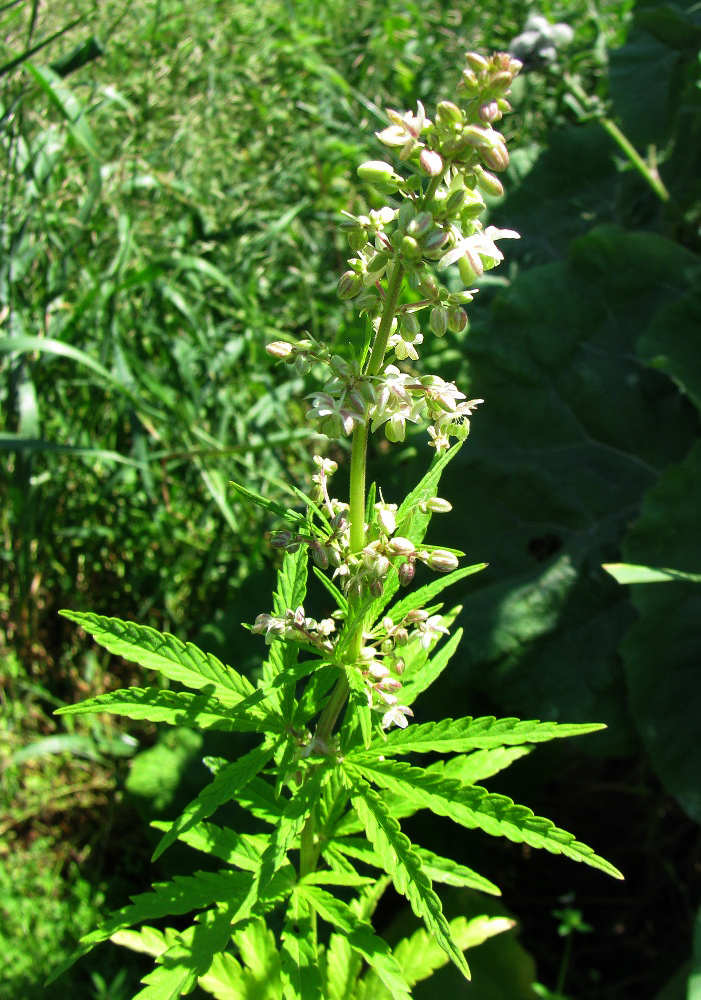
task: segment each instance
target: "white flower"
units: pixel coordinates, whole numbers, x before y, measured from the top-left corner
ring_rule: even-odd
[[[393,724],[403,729],[407,727],[408,723],[406,716],[413,716],[413,712],[409,707],[400,705],[394,705],[388,711],[384,713],[381,725],[383,729],[387,729]]]
[[[466,257],[475,272],[478,276],[482,274],[484,269],[491,269],[504,259],[504,255],[496,245],[495,240],[505,238],[520,238],[520,234],[512,230],[488,226],[483,233],[478,232],[468,237],[461,237],[454,226],[453,231],[458,238],[457,244],[442,257],[438,265],[439,271],[458,261],[462,257]]]
[[[441,634],[449,634],[449,630],[442,623],[442,617],[439,615],[435,615],[428,618],[426,621],[417,623],[416,628],[419,635],[419,643],[423,649],[428,650],[432,642],[438,638]]]
[[[387,108],[387,115],[393,124],[376,134],[383,144],[390,147],[402,147],[398,158],[403,161],[408,159],[416,148],[421,147],[419,137],[424,128],[432,123],[425,116],[425,110],[421,102],[417,102],[417,114],[413,115],[409,110],[402,116],[397,112]]]

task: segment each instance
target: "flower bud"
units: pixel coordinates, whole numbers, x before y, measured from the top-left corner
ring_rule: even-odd
[[[426,234],[433,224],[433,217],[430,212],[425,211],[418,214],[407,226],[407,234],[418,238]]]
[[[433,497],[426,501],[426,505],[429,510],[434,513],[446,513],[452,511],[452,505],[447,500],[437,497]]]
[[[421,609],[415,609],[407,613],[406,618],[407,623],[414,624],[428,620],[428,613]]]
[[[419,284],[419,288],[423,295],[430,299],[438,298],[439,286],[433,275],[426,274],[421,276]]]
[[[482,121],[489,124],[500,119],[502,115],[496,100],[490,100],[481,105],[478,111],[479,116]]]
[[[430,150],[424,148],[420,153],[419,161],[421,168],[428,176],[433,177],[440,175],[443,169],[443,162],[442,158],[438,152]]]
[[[502,184],[498,177],[493,174],[483,170],[477,170],[477,186],[486,194],[497,197],[501,197],[504,193],[504,189]]]
[[[505,170],[509,162],[509,156],[508,151],[504,143],[500,142],[481,149],[480,154],[485,164],[492,169],[497,171],[501,171]]]
[[[462,332],[467,328],[468,322],[468,318],[465,310],[460,307],[455,307],[448,310],[448,327],[450,331],[457,334]]]
[[[313,560],[318,567],[323,570],[327,569],[329,565],[329,558],[325,549],[319,545],[312,546],[312,556]]]
[[[370,160],[360,165],[357,169],[357,173],[360,178],[372,183],[383,184],[388,184],[396,181],[400,179],[393,169],[391,165],[384,161]]]
[[[450,101],[441,101],[438,105],[436,111],[436,124],[446,126],[457,124],[462,124],[464,120],[464,115],[460,108]],[[475,83],[477,82],[475,77]]]
[[[355,251],[359,251],[363,249],[368,240],[368,236],[367,231],[362,228],[358,228],[350,231],[347,237],[350,248]]]
[[[435,306],[431,311],[429,321],[429,325],[433,333],[439,338],[443,337],[446,332],[448,323],[448,310],[443,306]]]
[[[446,550],[436,549],[429,554],[428,561],[428,566],[438,572],[446,573],[451,572],[457,569],[459,564],[458,558],[452,553]]]
[[[402,254],[410,260],[418,260],[422,255],[422,249],[417,240],[410,236],[404,236],[401,241],[400,249]]]
[[[415,313],[406,312],[401,316],[400,325],[402,332],[411,338],[420,333],[420,325]]]
[[[512,73],[507,70],[501,70],[491,76],[490,81],[490,89],[496,91],[507,92],[512,82]]]
[[[266,345],[266,352],[272,357],[280,359],[286,359],[291,355],[294,349],[292,344],[282,341],[276,341]]]
[[[344,273],[339,280],[338,285],[338,294],[341,299],[346,300],[353,298],[363,289],[363,281],[361,276],[350,270]]]
[[[481,72],[489,69],[489,62],[482,56],[475,52],[467,52],[465,55],[465,59],[469,67],[476,72]]]
[[[398,568],[398,578],[400,586],[405,587],[409,585],[413,579],[415,571],[415,566],[413,562],[406,561]]]
[[[458,262],[458,268],[461,279],[465,285],[470,285],[476,280],[477,275],[469,260],[465,257],[461,257]]]
[[[404,673],[405,669],[405,662],[403,658],[400,657],[393,661],[393,668],[396,674],[400,676]]]
[[[403,555],[407,556],[412,555],[415,551],[415,545],[408,539],[400,536],[396,536],[389,541],[387,545],[387,550],[393,555]]]

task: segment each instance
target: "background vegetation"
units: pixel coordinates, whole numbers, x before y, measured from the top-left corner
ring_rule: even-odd
[[[701,897],[701,587],[686,581],[621,587],[600,566],[617,560],[701,572],[701,236],[701,18],[695,4],[577,0],[558,3],[358,0],[226,0],[14,1],[0,8],[0,451],[0,712],[0,936],[4,958],[0,999],[44,997],[43,976],[108,904],[117,905],[150,881],[151,819],[162,819],[198,789],[202,754],[226,750],[187,731],[160,732],[107,720],[53,720],[53,708],[132,680],[129,666],[90,649],[55,614],[60,607],[111,613],[166,628],[252,669],[254,652],[239,622],[253,620],[271,579],[270,521],[238,501],[227,485],[232,477],[274,497],[308,474],[312,450],[304,425],[306,384],[272,367],[263,346],[278,337],[353,335],[354,316],[335,296],[346,250],[336,231],[339,212],[360,210],[371,196],[355,177],[355,165],[378,152],[373,135],[386,107],[431,106],[455,85],[464,49],[506,49],[533,12],[571,25],[575,36],[553,64],[533,56],[514,93],[506,199],[492,205],[493,221],[524,234],[472,308],[468,336],[441,340],[430,363],[486,399],[444,492],[464,514],[455,544],[491,567],[460,594],[469,639],[433,713],[492,712],[567,721],[606,721],[610,729],[574,749],[542,750],[514,767],[532,805],[578,833],[626,873],[623,885],[497,844],[477,866],[509,888],[503,902],[520,922],[519,934],[484,946],[465,996],[517,1000],[560,993],[578,1000],[697,1000],[701,993],[701,944],[693,955],[693,925]],[[94,998],[129,998],[140,975],[138,961],[104,948],[55,988]],[[398,498],[428,458],[417,438],[382,456]],[[617,125],[647,162],[647,178],[614,139]],[[464,839],[465,859],[486,848],[479,837]],[[405,915],[386,912],[388,937]]]

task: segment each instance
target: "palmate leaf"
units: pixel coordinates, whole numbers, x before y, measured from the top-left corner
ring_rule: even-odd
[[[272,931],[268,928],[263,920],[250,920],[241,930],[234,932],[233,939],[245,968],[245,978],[249,980],[248,985],[250,993],[228,994],[229,999],[233,996],[254,996],[263,1000],[280,1000],[281,991],[280,970],[280,958],[276,938]]]
[[[333,760],[319,768],[302,786],[294,797],[288,801],[268,841],[268,845],[262,854],[249,893],[241,905],[237,914],[238,920],[242,920],[250,914],[258,901],[265,892],[275,874],[286,861],[288,851],[295,847],[307,819],[319,798],[321,788],[330,776],[334,765]]]
[[[399,942],[395,949],[395,955],[409,986],[428,978],[438,969],[446,964],[448,958],[425,928],[419,928],[415,933]],[[469,920],[460,916],[450,921],[450,929],[456,942],[463,951],[481,944],[487,939],[512,928],[516,922],[504,917],[477,916]],[[388,995],[372,970],[362,980],[363,996],[369,1000],[384,1000]]]
[[[400,622],[410,611],[423,608],[437,597],[442,591],[466,577],[474,574],[486,568],[487,563],[481,563],[470,566],[463,567],[452,572],[436,578],[429,583],[413,591],[390,608],[388,614],[396,624]]]
[[[215,824],[203,822],[193,828],[179,835],[179,840],[196,850],[218,858],[245,871],[254,871],[259,867],[261,855],[268,843],[268,838],[262,835],[240,834],[228,827],[221,827]],[[155,829],[165,831],[169,830],[172,824],[168,822],[155,821],[150,824]]]
[[[256,717],[253,713],[254,706],[248,707],[249,699],[245,699],[235,708],[226,705],[207,695],[194,695],[188,692],[176,692],[151,688],[144,689],[133,687],[101,695],[85,701],[58,709],[55,715],[74,715],[92,713],[106,713],[115,714],[138,720],[148,720],[204,730],[214,730],[244,732],[285,732],[281,717],[269,716]]]
[[[230,939],[233,905],[220,911],[210,911],[202,915],[202,921],[178,935],[176,941],[157,958],[158,967],[141,981],[147,986],[133,1000],[177,1000],[181,995],[191,992],[199,976],[204,975],[210,968],[215,954],[225,949]]]
[[[435,762],[427,768],[428,771],[458,780],[465,784],[472,784],[490,777],[504,769],[516,760],[532,752],[532,747],[526,745],[513,747],[497,747],[493,749],[479,750]]]
[[[293,610],[304,603],[306,592],[308,572],[308,558],[306,547],[302,546],[296,553],[285,552],[282,565],[277,573],[277,589],[273,596],[273,611],[275,615],[284,617],[287,610]],[[276,690],[273,686],[276,677],[294,668],[297,662],[299,648],[293,643],[273,642],[270,646],[267,658],[263,664],[263,679],[266,686],[271,691],[270,699],[273,709],[279,712],[287,723],[291,723],[294,703],[294,688],[290,685]]]
[[[430,879],[424,869],[420,858],[406,835],[402,832],[398,822],[389,812],[381,797],[365,782],[363,771],[346,763],[343,770],[347,776],[354,807],[376,852],[381,860],[384,870],[391,875],[397,891],[406,896],[415,914],[423,919],[427,927],[465,977],[469,979],[469,969],[462,953],[453,940],[439,898],[432,888]]]
[[[430,851],[414,845],[414,849],[420,859],[427,874],[432,881],[459,887],[468,887],[494,895],[501,895],[499,888],[487,879],[467,867],[447,858],[442,857]],[[324,844],[324,858],[329,847],[343,854],[376,867],[383,867],[380,858],[370,845],[362,839],[349,837],[347,838],[332,838]]]
[[[555,826],[550,820],[535,816],[529,808],[516,804],[508,797],[492,793],[479,786],[466,786],[460,782],[399,761],[378,761],[360,764],[353,759],[353,764],[363,777],[385,788],[413,797],[416,801],[436,814],[444,816],[467,828],[480,828],[492,835],[505,837],[517,843],[524,843],[583,862],[617,878],[623,877],[617,869],[587,846],[577,841],[573,835]]]
[[[274,742],[270,741],[251,751],[238,760],[227,765],[217,773],[212,782],[204,788],[175,821],[159,843],[154,853],[154,860],[184,832],[190,829],[214,813],[219,806],[236,798],[238,794],[266,765],[273,756],[281,740]]]
[[[484,750],[457,756],[448,760],[439,760],[425,768],[426,772],[459,780],[463,784],[471,784],[489,777],[502,770],[515,760],[531,751],[532,747],[498,747],[491,750]],[[393,816],[399,819],[411,816],[424,807],[411,792],[407,793],[395,791],[385,791],[383,798]],[[327,832],[327,836],[344,837],[356,833],[363,828],[355,813],[349,812],[339,818]]]
[[[230,952],[220,952],[214,956],[211,966],[204,976],[199,978],[198,985],[207,993],[215,997],[215,1000],[229,1000],[233,997],[246,997],[246,979],[244,971],[239,963]],[[268,1000],[269,994],[261,994],[261,1000]],[[271,995],[269,1000],[275,1000]]]
[[[310,903],[302,894],[295,890],[291,895],[286,915],[285,924],[282,934],[281,961],[284,1000],[324,1000],[321,975],[318,965],[316,941],[311,918]]]
[[[60,611],[63,616],[77,623],[99,643],[111,652],[148,669],[156,670],[172,680],[194,689],[206,689],[227,705],[236,705],[255,691],[253,685],[234,669],[226,666],[210,653],[204,653],[191,643],[184,643],[171,634],[163,634],[149,627],[91,613]]]
[[[363,962],[361,954],[351,948],[346,935],[339,933],[333,933],[330,938],[329,945],[325,955],[325,974],[326,1000],[351,1000],[356,997],[357,980],[362,968]],[[367,888],[349,904],[353,914],[366,922],[370,920],[381,897],[391,883],[391,877],[387,874],[375,880],[375,884]]]
[[[115,912],[95,930],[81,938],[77,950],[54,971],[46,983],[50,984],[79,958],[91,951],[94,946],[108,939],[117,932],[141,922],[187,913],[193,910],[207,908],[218,902],[234,905],[237,900],[244,898],[250,888],[251,878],[250,874],[228,871],[214,872],[198,872],[191,876],[176,876],[168,883],[154,884],[153,891],[132,897],[132,903]]]
[[[522,721],[515,718],[497,719],[493,717],[474,718],[467,717],[458,720],[446,719],[441,721],[409,726],[406,730],[394,730],[384,739],[380,738],[373,741],[368,756],[377,750],[384,755],[395,754],[433,752],[464,752],[475,749],[530,743],[542,743],[553,739],[587,734],[606,728],[603,724],[559,724],[554,722]]]
[[[462,442],[458,442],[447,451],[435,456],[427,473],[412,491],[405,497],[396,514],[396,535],[408,538],[418,547],[423,540],[432,515],[428,509],[421,509],[422,505],[428,500],[436,496],[439,482],[443,471],[462,446]],[[383,594],[372,603],[369,615],[370,621],[375,621],[389,604],[399,588],[398,573],[392,573],[385,582]]]
[[[416,669],[416,664],[413,659],[406,667],[406,673],[408,677],[402,688],[402,703],[410,707],[418,696],[432,684],[445,668],[458,647],[462,638],[463,630],[459,628],[420,669]],[[443,623],[448,625],[447,616],[443,616]]]
[[[297,890],[299,894],[306,898],[321,918],[344,933],[351,948],[359,953],[376,973],[378,977],[387,988],[394,1000],[408,1000],[410,995],[400,967],[386,942],[376,935],[371,925],[354,914],[350,906],[318,886],[302,881]]]

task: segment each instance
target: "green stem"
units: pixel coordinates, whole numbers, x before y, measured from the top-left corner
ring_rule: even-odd
[[[349,691],[349,684],[344,672],[337,682],[330,698],[320,718],[316,732],[316,738],[328,747],[334,726],[347,698]]]
[[[612,120],[602,116],[599,120],[602,126],[614,140],[661,200],[666,203],[670,200],[670,195],[656,169],[647,163],[620,129]]]
[[[375,375],[380,372],[383,364],[392,323],[394,318],[404,275],[404,270],[401,264],[395,260],[386,295],[381,319],[366,372],[367,375]]]
[[[572,950],[573,942],[573,935],[571,932],[565,940],[565,945],[559,971],[556,989],[556,994],[562,994],[564,988]]]
[[[641,156],[627,137],[611,119],[602,113],[600,108],[593,112],[595,118],[615,142],[663,203],[670,202],[670,194],[660,177],[656,167],[652,166]],[[565,82],[571,93],[579,102],[582,109],[580,113],[581,118],[586,118],[591,111],[591,100],[580,85],[572,78],[566,75]]]

